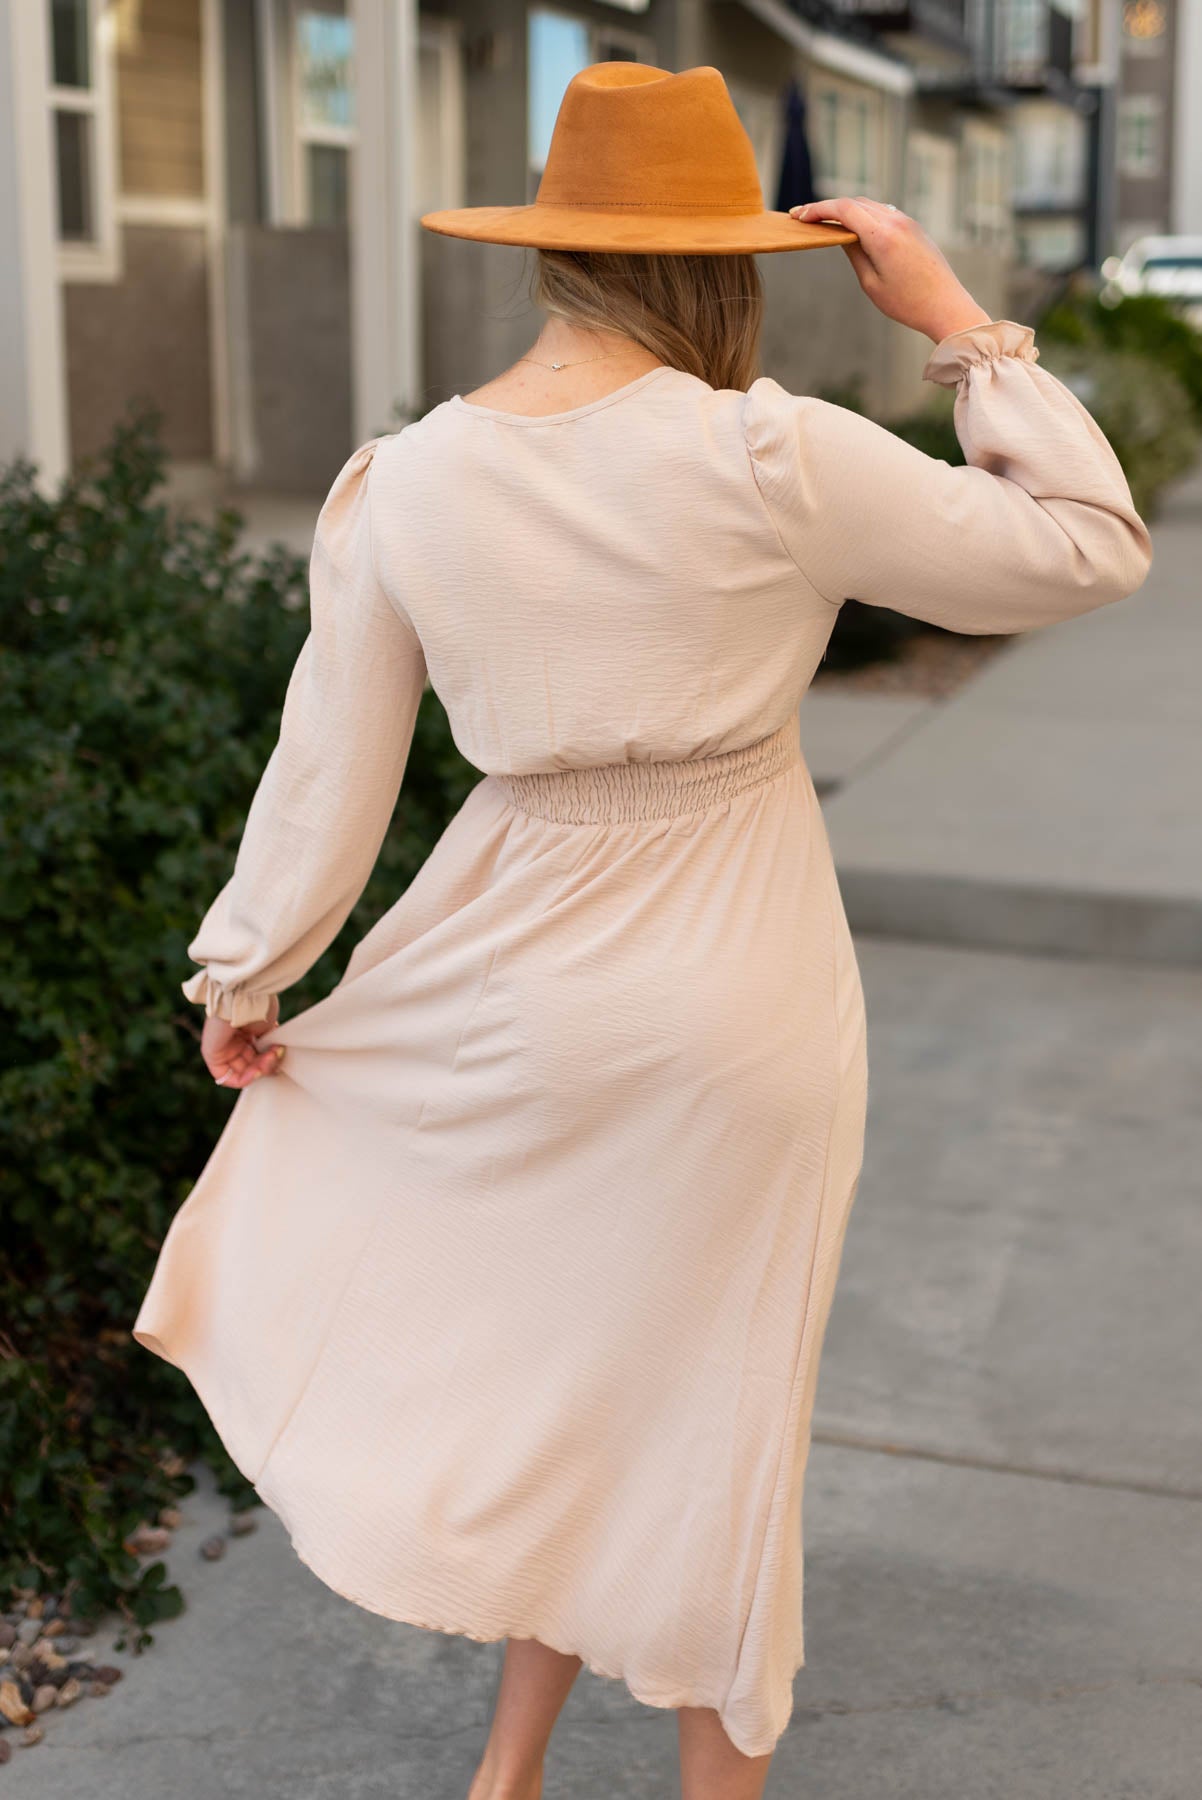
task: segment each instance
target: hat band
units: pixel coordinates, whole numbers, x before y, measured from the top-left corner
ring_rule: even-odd
[[[615,209],[644,212],[669,216],[692,212],[736,216],[760,216],[763,205],[759,202],[720,203],[716,202],[648,202],[640,200],[571,200],[537,199],[531,204],[544,208],[592,210]]]

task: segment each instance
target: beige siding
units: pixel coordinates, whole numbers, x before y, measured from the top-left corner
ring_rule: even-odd
[[[204,193],[202,91],[201,0],[137,0],[124,8],[118,33],[117,64],[121,190],[128,195],[200,199]]]

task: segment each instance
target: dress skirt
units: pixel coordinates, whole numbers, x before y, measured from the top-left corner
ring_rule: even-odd
[[[360,942],[333,991],[256,1039],[288,1047],[279,1073],[241,1090],[207,1165],[171,1225],[132,1335],[188,1374],[235,1463],[283,1522],[300,1559],[335,1591],[375,1614],[480,1640],[535,1637],[657,1707],[715,1707],[732,1742],[749,1756],[771,1752],[791,1713],[793,1677],[803,1661],[802,1496],[819,1357],[862,1157],[867,1079],[862,989],[825,830],[793,716],[772,733],[735,750],[683,761],[636,761],[483,777],[406,891]]]

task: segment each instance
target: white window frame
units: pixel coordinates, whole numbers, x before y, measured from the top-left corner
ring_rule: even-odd
[[[1013,245],[1013,156],[1009,133],[968,120],[963,126],[961,141],[961,184],[960,217],[962,241],[970,245],[1008,251]],[[996,181],[985,184],[979,182],[978,171],[992,162]],[[980,192],[982,185],[992,188],[992,192]]]
[[[1157,179],[1163,174],[1165,158],[1164,103],[1161,96],[1149,93],[1120,96],[1117,113],[1116,148],[1116,165],[1119,175],[1125,179]],[[1143,155],[1131,155],[1128,135],[1137,120],[1149,134],[1149,145]]]
[[[906,209],[928,232],[936,243],[944,247],[955,245],[959,239],[957,212],[957,147],[953,138],[920,129],[909,131],[906,145],[907,167],[907,190]],[[945,228],[933,222],[929,211],[924,214],[914,177],[918,169],[923,165],[937,168],[946,184],[947,215]]]
[[[436,152],[437,168],[432,172],[432,194],[424,205],[420,200],[415,212],[460,207],[466,203],[466,179],[464,131],[466,100],[463,53],[463,28],[459,18],[419,15],[418,34],[418,53],[427,52],[436,57],[437,75],[439,139]]]
[[[260,105],[262,118],[265,177],[265,219],[270,225],[302,227],[312,224],[305,151],[310,144],[324,143],[347,149],[349,157],[348,188],[354,181],[359,134],[357,127],[312,127],[303,122],[295,24],[305,0],[255,0],[256,44],[260,75]],[[358,83],[355,66],[358,32],[354,32],[351,76],[356,92],[356,113],[358,109]],[[347,0],[347,11],[354,31],[355,11],[353,0]],[[354,216],[354,201],[348,198],[348,219]]]
[[[1000,60],[1003,71],[1015,77],[1035,74],[1042,69],[1047,60],[1050,37],[1049,0],[1006,0],[998,20],[1001,42]]]
[[[774,209],[783,151],[784,124],[783,109],[775,92],[769,92],[728,79],[727,88],[753,148],[765,206]]]
[[[355,179],[355,152],[359,139],[358,126],[314,125],[304,119],[301,90],[296,27],[299,15],[308,9],[307,0],[287,0],[287,51],[290,87],[290,111],[293,122],[291,141],[293,192],[298,223],[307,226],[313,225],[312,195],[310,191],[307,152],[310,147],[328,147],[342,149],[347,153],[348,223],[353,211],[353,203],[350,198],[350,185]],[[354,10],[351,0],[346,0],[345,12],[351,23],[352,39],[350,78],[357,109],[356,40]]]
[[[869,198],[885,199],[881,178],[885,122],[883,97],[878,89],[844,81],[817,69],[811,71],[807,108],[809,118],[820,122],[834,100],[835,157],[828,156],[829,145],[823,142],[826,127],[819,125],[811,140],[814,152],[816,194],[821,198],[860,193]],[[864,135],[864,156],[861,168],[854,168],[845,148],[849,126],[848,115],[857,112]]]
[[[530,28],[530,14],[537,13],[554,14],[586,29],[589,50],[587,66],[603,59],[603,44],[608,43],[619,45],[630,53],[634,60],[656,65],[657,50],[654,38],[648,34],[616,24],[612,25],[606,20],[599,22],[567,7],[535,3],[527,6],[524,20],[528,44]],[[527,203],[534,200],[543,170],[534,168],[527,154]],[[621,10],[642,11],[642,7],[626,6],[615,0]],[[529,142],[528,101],[527,103],[526,135]]]
[[[53,77],[53,48],[49,0],[35,0],[42,9],[46,43],[48,125],[51,129],[55,211],[54,230],[58,276],[64,282],[116,283],[123,272],[117,229],[116,189],[115,14],[104,0],[86,0],[91,85],[87,88],[56,86]],[[90,183],[89,205],[95,233],[89,241],[62,240],[58,235],[59,174],[54,114],[68,111],[86,116],[91,122],[88,168]]]

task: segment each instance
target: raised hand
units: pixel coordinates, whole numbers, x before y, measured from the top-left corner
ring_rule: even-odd
[[[955,274],[940,249],[915,219],[889,204],[862,197],[825,199],[789,208],[790,216],[812,223],[833,221],[857,232],[858,243],[840,245],[850,259],[864,293],[883,314],[930,337],[936,344],[952,332],[992,321],[989,314],[976,303]]]

